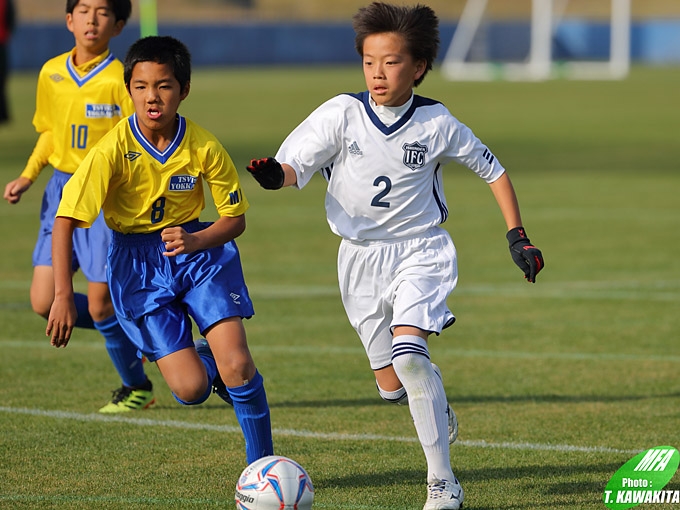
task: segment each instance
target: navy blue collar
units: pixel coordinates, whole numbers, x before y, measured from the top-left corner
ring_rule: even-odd
[[[412,118],[418,107],[439,103],[437,102],[414,94],[412,103],[410,107],[397,122],[389,126],[387,126],[382,122],[374,111],[370,104],[370,93],[367,91],[359,93],[349,93],[348,95],[362,102],[367,115],[375,126],[377,128],[386,135],[390,135],[398,130]]]

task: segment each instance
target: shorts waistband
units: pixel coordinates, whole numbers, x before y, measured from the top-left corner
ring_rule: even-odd
[[[161,234],[162,229],[147,233],[126,234],[116,231],[112,231],[112,236],[111,241],[113,245],[130,247],[139,246],[154,246],[162,243]],[[212,223],[208,222],[202,222],[198,220],[193,220],[178,226],[190,233],[196,232],[206,228]]]
[[[363,240],[342,239],[341,243],[352,245],[350,246],[365,247],[387,245],[392,245],[410,241],[414,239],[423,238],[430,238],[441,234],[445,230],[438,226],[434,226],[427,229],[427,230],[409,235],[396,237],[387,239]]]

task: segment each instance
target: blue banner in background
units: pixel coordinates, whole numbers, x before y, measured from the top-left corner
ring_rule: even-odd
[[[354,33],[350,24],[340,23],[313,24],[309,23],[259,23],[180,25],[160,23],[158,29],[160,35],[171,35],[183,41],[191,51],[194,66],[233,66],[347,64],[360,62],[354,47]],[[71,49],[73,45],[73,37],[63,24],[38,24],[22,23],[17,29],[10,43],[10,67],[15,70],[38,70],[46,60]],[[680,20],[633,22],[631,30],[631,58],[633,62],[668,65],[680,65]],[[553,45],[555,59],[596,60],[606,59],[609,53],[609,25],[605,23],[592,23],[569,21],[559,25]],[[527,23],[495,22],[490,25],[485,50],[491,60],[521,60],[527,55],[529,44],[529,27]],[[131,23],[111,43],[112,52],[122,60],[129,46],[140,36],[140,25]],[[444,56],[455,30],[455,23],[440,25],[441,37],[440,60]]]

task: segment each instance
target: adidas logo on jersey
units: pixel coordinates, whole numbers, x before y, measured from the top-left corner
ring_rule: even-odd
[[[356,141],[353,141],[351,145],[348,147],[349,153],[355,155],[363,155],[363,154]]]

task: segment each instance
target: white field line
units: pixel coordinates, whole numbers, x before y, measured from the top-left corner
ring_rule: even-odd
[[[501,284],[480,284],[472,285],[460,284],[454,292],[455,296],[475,296],[520,297],[549,299],[596,300],[611,300],[676,301],[680,300],[680,280],[654,281],[639,281],[635,280],[617,281],[540,282],[532,286],[517,279],[516,282]],[[280,285],[254,284],[248,286],[253,299],[293,299],[340,296],[336,285]],[[26,289],[26,298],[28,301],[28,290],[30,285],[29,281],[0,281],[0,290],[15,290]]]
[[[589,353],[585,352],[543,352],[492,350],[460,349],[437,346],[437,354],[468,358],[513,359],[575,361],[600,361],[643,362],[680,363],[680,355],[658,354]],[[256,353],[310,354],[315,355],[322,354],[349,354],[364,355],[363,347],[359,345],[354,347],[310,346],[274,345],[266,346],[250,345],[250,350]],[[37,335],[31,338],[17,339],[4,339],[0,336],[0,348],[33,349],[56,349],[50,345],[47,337]],[[105,347],[103,343],[80,343],[72,341],[68,349],[103,351]]]
[[[65,411],[7,407],[0,406],[0,413],[28,415],[51,418],[61,420],[73,420],[85,422],[119,422],[141,427],[164,427],[191,430],[200,430],[227,433],[241,433],[241,429],[237,426],[219,425],[171,420],[156,420],[145,418],[134,418],[114,416],[105,416],[98,414],[85,414]],[[457,440],[455,445],[466,447],[489,449],[506,449],[528,451],[546,451],[588,453],[636,454],[643,450],[624,449],[596,446],[583,446],[516,442],[490,442],[483,440]],[[417,437],[405,437],[368,434],[354,434],[326,433],[303,430],[274,428],[272,432],[274,436],[283,436],[332,441],[385,441],[409,443],[417,443]]]

